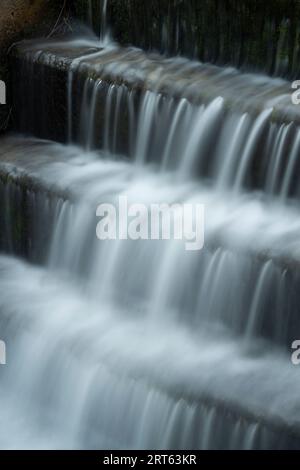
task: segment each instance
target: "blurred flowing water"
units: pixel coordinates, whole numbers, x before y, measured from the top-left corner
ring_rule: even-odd
[[[7,366],[1,368],[0,443],[1,448],[42,448],[255,449],[300,448],[299,386],[300,376],[290,360],[290,345],[300,327],[299,314],[300,213],[297,202],[300,190],[298,180],[300,135],[298,111],[290,103],[289,82],[178,58],[168,59],[134,50],[92,41],[95,50],[72,61],[68,84],[68,145],[21,136],[3,138],[0,149],[1,243],[3,254],[0,259],[0,335],[7,345]],[[119,196],[127,195],[129,203],[200,203],[205,205],[205,248],[199,252],[186,252],[183,241],[120,240],[99,242],[96,237],[96,209],[99,203],[117,204]],[[79,126],[73,120],[78,75],[85,69],[92,72],[82,81]],[[16,259],[15,254],[26,250],[27,262]],[[81,48],[84,43],[73,41],[67,48]],[[27,247],[19,241],[26,227]],[[40,56],[41,46],[29,54]],[[56,49],[67,45],[51,45]]]

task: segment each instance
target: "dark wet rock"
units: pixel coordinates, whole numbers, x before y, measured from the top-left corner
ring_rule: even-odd
[[[7,106],[0,105],[0,132],[6,130],[9,125],[9,119],[11,115],[11,79],[8,64],[8,51],[12,44],[24,38],[29,38],[42,36],[46,37],[53,34],[58,26],[57,20],[62,17],[63,12],[68,10],[68,3],[63,0],[51,0],[51,2],[47,0],[1,0],[0,33],[0,79],[6,82],[7,86]]]
[[[114,38],[123,45],[129,44],[149,50],[155,50],[171,55],[180,54],[203,61],[224,65],[229,64],[246,70],[261,71],[277,76],[298,77],[300,73],[300,31],[299,27],[300,3],[296,0],[272,0],[266,1],[252,0],[108,0],[108,18],[113,31]],[[77,14],[83,21],[88,21],[88,0],[77,0],[75,4]],[[93,8],[93,27],[98,34],[100,22],[99,0],[90,0]]]

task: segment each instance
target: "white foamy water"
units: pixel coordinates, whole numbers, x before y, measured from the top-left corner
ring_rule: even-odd
[[[1,369],[2,392],[4,399],[0,406],[10,417],[12,402],[19,404],[13,411],[12,429],[16,428],[16,439],[9,443],[10,447],[27,446],[103,448],[110,447],[185,448],[191,445],[200,448],[231,447],[252,447],[252,434],[267,433],[266,447],[277,445],[271,429],[263,431],[264,425],[253,425],[257,415],[262,417],[262,422],[269,419],[274,428],[299,426],[297,412],[299,376],[287,356],[279,351],[264,349],[259,343],[248,346],[239,341],[234,343],[223,330],[207,330],[205,334],[192,332],[173,322],[167,325],[138,318],[132,307],[119,310],[111,303],[100,303],[82,293],[76,284],[42,269],[33,268],[18,261],[2,257],[0,261],[1,331],[8,343],[8,367]],[[221,421],[223,401],[233,412],[234,427],[226,418],[217,425],[221,427],[219,439],[215,439],[211,420]],[[250,410],[247,434],[237,434],[237,428],[246,426],[238,418],[240,409]],[[5,433],[0,436],[0,443],[8,443]],[[287,389],[289,399],[282,403],[282,397]]]

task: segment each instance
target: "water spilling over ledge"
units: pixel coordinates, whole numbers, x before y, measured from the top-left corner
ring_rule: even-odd
[[[178,183],[174,189],[172,172],[163,174],[146,168],[142,170],[128,163],[99,158],[102,154],[88,153],[83,156],[80,148],[63,146],[42,141],[25,140],[20,137],[3,140],[0,159],[1,188],[3,205],[1,213],[9,214],[6,207],[10,207],[13,217],[3,218],[4,239],[8,244],[6,251],[17,252],[18,240],[14,220],[19,220],[19,230],[24,232],[22,239],[28,243],[25,254],[32,261],[43,263],[48,260],[51,267],[79,277],[92,293],[99,293],[119,304],[135,301],[136,306],[140,304],[140,313],[154,319],[163,308],[166,317],[200,329],[207,323],[219,324],[246,338],[259,336],[289,347],[298,324],[298,292],[300,252],[298,237],[300,214],[293,206],[282,206],[275,202],[265,201],[258,195],[231,195],[227,192],[216,193],[214,189],[198,183]],[[95,213],[99,202],[115,202],[119,195],[127,195],[131,201],[139,200],[149,206],[155,193],[155,201],[172,203],[179,200],[185,203],[200,201],[206,203],[206,236],[205,249],[194,256],[184,250],[181,243],[140,241],[100,242],[95,237],[96,220]],[[178,264],[182,267],[180,277],[170,275]],[[146,262],[147,271],[142,279],[138,277]],[[102,282],[100,291],[97,281],[100,275]],[[243,290],[240,285],[241,277],[245,282]],[[224,310],[224,302],[232,307]],[[282,245],[283,236],[286,242]]]
[[[15,84],[15,108],[19,109],[17,127],[45,138],[74,141],[88,149],[101,148],[110,153],[126,155],[139,163],[150,162],[158,164],[164,169],[175,168],[182,177],[198,176],[213,179],[218,187],[233,187],[238,191],[244,187],[264,189],[268,194],[276,194],[283,199],[291,195],[298,195],[300,190],[295,176],[298,170],[297,156],[300,143],[299,132],[299,108],[291,103],[291,84],[281,79],[270,79],[262,75],[242,74],[234,69],[226,69],[181,59],[166,59],[157,55],[148,56],[141,51],[112,46],[104,49],[97,49],[97,41],[77,41],[68,43],[48,43],[41,45],[26,43],[14,50],[14,64],[20,77],[32,77],[29,83],[24,80]],[[39,106],[46,106],[49,111],[41,120],[38,111]],[[53,122],[59,123],[53,134]]]
[[[199,59],[199,50],[188,53],[181,35],[190,40],[186,16],[171,11],[161,25],[162,37],[147,28],[140,38],[147,51],[116,45],[118,22],[110,23],[117,1],[100,2],[99,37],[20,43],[12,51],[15,134],[0,140],[0,335],[7,345],[8,363],[1,378],[0,413],[6,432],[0,435],[1,448],[150,449],[300,449],[299,374],[291,359],[291,344],[300,330],[299,305],[300,250],[299,173],[300,131],[299,108],[291,103],[291,84],[284,79],[214,65],[226,62],[246,68],[252,64],[251,49],[242,44],[233,58],[223,42],[223,22],[215,42],[201,50],[206,63],[180,57],[167,57],[175,51]],[[195,252],[185,251],[183,240],[97,240],[96,235],[96,209],[101,202],[116,206],[120,195],[148,207],[155,203],[205,204],[205,249]],[[274,75],[292,76],[296,69],[297,41],[293,42],[293,59],[285,60],[281,55],[291,37],[291,17],[272,16],[260,24],[268,39],[280,24],[285,26],[272,44],[271,63],[266,62],[266,70]],[[171,17],[176,23],[177,43],[173,43]],[[90,20],[96,24],[92,1],[88,2]],[[162,1],[159,5],[158,17],[166,6],[175,3]],[[164,56],[150,51],[161,46]],[[155,3],[151,0],[146,7],[147,15]],[[176,8],[186,8],[187,2],[179,2]],[[125,3],[130,10],[134,2]]]
[[[215,342],[216,335],[195,335],[178,326],[161,324],[159,328],[133,316],[133,311],[113,311],[111,306],[102,303],[101,307],[58,276],[2,257],[0,265],[2,276],[0,283],[1,297],[1,311],[5,312],[2,331],[8,340],[12,328],[16,336],[10,350],[12,365],[6,385],[15,384],[9,400],[21,401],[28,406],[21,408],[21,422],[28,426],[35,445],[57,446],[56,438],[62,447],[105,448],[112,446],[119,448],[185,448],[191,445],[196,448],[296,448],[299,442],[298,431],[299,423],[295,415],[298,401],[298,375],[292,365],[286,366],[286,357],[276,350],[262,353],[259,345],[248,350],[242,344],[233,343],[224,336]],[[26,372],[20,373],[20,363],[36,364],[35,380],[31,381]],[[25,435],[17,428],[15,446],[28,446]],[[282,408],[277,391],[285,392],[287,386],[289,390],[289,402]],[[59,424],[62,432],[55,433],[56,439],[47,436]],[[12,301],[12,293],[17,287],[19,296]],[[121,428],[119,420],[110,417],[123,415]],[[253,393],[253,382],[260,385]],[[9,401],[6,404],[8,415],[11,410]],[[48,387],[52,382],[56,384],[53,391]],[[37,438],[38,428],[45,429]],[[24,331],[24,324],[28,324],[29,332]],[[14,427],[14,414],[10,424]],[[44,332],[35,336],[34,331]],[[37,413],[38,423],[33,419]],[[31,397],[35,397],[34,408]],[[15,371],[18,371],[16,384]]]

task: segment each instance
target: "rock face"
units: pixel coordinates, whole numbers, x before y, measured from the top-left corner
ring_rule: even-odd
[[[61,11],[63,6],[67,6],[67,2],[63,0],[1,0],[0,11],[0,80],[6,81],[8,94],[8,105],[0,105],[0,132],[6,128],[10,111],[9,102],[10,80],[8,70],[7,57],[7,52],[9,48],[14,42],[24,38],[39,36],[48,36],[51,32]]]

